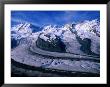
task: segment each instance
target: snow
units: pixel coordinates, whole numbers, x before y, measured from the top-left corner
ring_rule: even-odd
[[[80,36],[80,38],[84,39],[84,38],[88,38],[91,39],[91,51],[97,54],[100,54],[100,24],[99,24],[99,21],[95,19],[95,20],[92,20],[92,21],[85,21],[86,22],[80,23],[75,26],[75,29],[76,29],[77,33],[78,36]],[[96,32],[94,32],[94,29]],[[97,34],[99,34],[97,35]],[[99,35],[99,36],[98,36]]]
[[[74,40],[75,39],[76,39],[75,33],[74,35],[71,31],[67,30],[69,31],[65,31],[62,35],[62,40],[68,42],[70,42]]]
[[[100,26],[99,21],[95,19],[96,20],[89,21],[85,21],[81,23],[76,24],[74,28],[73,28],[71,24],[67,24],[61,27],[53,26],[52,25],[44,26],[42,31],[32,33],[32,31],[30,27],[31,24],[28,23],[16,25],[17,26],[12,27],[11,32],[15,32],[11,34],[11,38],[15,38],[16,40],[20,40],[20,43],[23,43],[19,45],[14,49],[12,50],[11,54],[11,58],[18,62],[32,66],[48,68],[53,69],[63,70],[74,71],[90,72],[95,73],[99,73],[100,71],[100,63],[89,61],[82,60],[80,61],[75,60],[71,60],[68,58],[65,59],[55,58],[44,57],[37,54],[33,53],[29,50],[29,46],[35,44],[35,43],[39,36],[43,40],[51,42],[52,40],[56,39],[56,36],[60,37],[62,41],[63,41],[66,46],[66,52],[71,53],[82,55],[86,54],[80,50],[81,45],[78,41],[74,32],[78,32],[77,33],[77,35],[83,40],[84,38],[88,38],[91,39],[91,51],[97,54],[100,54]],[[71,32],[72,30],[73,32]],[[48,36],[49,34],[49,38]],[[95,31],[97,32],[94,32]]]
[[[99,33],[101,32],[99,32],[100,30],[99,24],[97,20],[93,20],[91,21],[86,21],[82,23],[77,24],[75,27],[76,30],[78,35],[79,36],[83,39],[86,38],[90,38],[91,40],[92,36],[96,36],[93,38],[96,39],[94,38],[98,36],[95,35],[97,34],[92,31],[95,30]]]
[[[50,35],[50,40],[52,40],[56,39],[56,36],[53,34]]]
[[[20,39],[25,38],[31,35],[32,34],[32,30],[30,28],[30,24],[26,23],[24,24],[20,24],[16,26],[12,27],[11,32],[16,32],[13,34],[11,34],[12,37],[16,39]]]
[[[83,41],[84,38],[88,38],[91,39],[91,51],[97,54],[100,54],[100,22],[96,19],[89,21],[87,20],[81,23],[74,24],[76,25],[72,28],[72,24],[65,24],[64,26],[60,27],[50,25],[46,26],[44,26],[42,30],[38,32],[32,33],[32,31],[30,27],[31,24],[28,23],[16,25],[17,26],[12,27],[12,30],[10,31],[15,32],[11,34],[11,37],[16,39],[17,41],[17,39],[28,38],[30,39],[31,37],[32,42],[35,42],[37,40],[38,36],[42,39],[46,41],[52,42],[51,41],[57,38],[56,37],[56,36],[60,37],[62,41],[63,41],[66,46],[66,52],[68,52],[78,54],[86,54],[80,50],[81,44],[77,41],[76,36],[76,34],[73,32],[77,32],[77,34]]]
[[[41,33],[40,38],[46,41],[50,38],[46,37],[43,33],[42,35]]]
[[[16,31],[19,30],[19,28],[23,26],[23,24],[19,24],[13,27],[12,27],[11,31],[12,30]]]
[[[33,43],[35,43],[35,42],[38,38],[38,37],[41,32],[34,32],[36,33],[32,33],[28,38],[30,38]]]

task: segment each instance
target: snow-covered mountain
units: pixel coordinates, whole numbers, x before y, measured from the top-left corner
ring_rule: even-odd
[[[32,26],[32,25],[28,23],[16,25],[17,26],[12,27],[11,31],[12,43],[16,42],[14,41],[21,43],[27,43],[28,45],[27,40],[30,44],[36,42],[38,38],[42,39],[44,41],[49,43],[53,43],[54,40],[59,37],[62,43],[63,42],[65,44],[66,48],[65,47],[66,51],[66,52],[78,54],[80,54],[99,55],[100,53],[100,23],[99,21],[95,19],[96,20],[89,21],[85,21],[81,23],[75,24],[67,24],[61,27],[55,26],[50,25],[42,27],[43,28]],[[17,43],[16,47],[18,45]],[[34,29],[34,33],[33,31]],[[42,31],[39,31],[40,30]]]
[[[31,24],[27,23],[24,23],[16,25],[15,26],[11,28],[11,38],[12,48],[15,47],[21,43],[27,43],[27,41],[31,41],[32,43],[33,39],[37,40],[36,39],[38,38],[35,36],[37,35],[38,37],[38,31],[39,31],[43,28],[36,26],[35,26]],[[33,37],[36,37],[37,38],[35,38]],[[31,40],[31,39],[32,39],[32,40]]]
[[[24,24],[20,24],[16,26],[12,27],[11,32],[11,34],[12,38],[19,39],[27,37],[32,33],[32,31],[30,27],[30,24],[26,23]]]

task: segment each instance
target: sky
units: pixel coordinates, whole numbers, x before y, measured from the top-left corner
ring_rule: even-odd
[[[26,22],[30,23],[37,26],[51,25],[49,24],[54,25],[63,26],[63,25],[68,23],[72,23],[76,22],[74,23],[82,22],[86,20],[92,20],[96,19],[100,20],[100,11],[11,11],[11,25],[13,25]]]

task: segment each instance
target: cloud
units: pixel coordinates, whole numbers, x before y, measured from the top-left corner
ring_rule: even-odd
[[[12,18],[11,21],[17,23],[29,23],[36,26],[38,26],[40,25],[35,22],[30,21],[26,21],[21,19]]]
[[[12,22],[23,23],[27,22],[27,21],[20,19],[12,18],[11,20]]]
[[[13,11],[11,17],[12,18],[11,21],[14,22],[22,23],[24,22],[28,22],[35,25],[43,26],[48,24],[57,25],[63,25],[68,23],[72,23],[74,22],[76,23],[81,21],[95,19],[99,16],[98,12],[88,11]]]
[[[68,21],[72,20],[75,14],[75,12],[71,11],[65,11],[64,16],[65,16],[63,20]]]

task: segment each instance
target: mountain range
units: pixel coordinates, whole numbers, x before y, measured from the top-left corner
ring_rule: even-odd
[[[85,55],[95,55],[99,56],[100,54],[100,21],[99,21],[96,19],[90,21],[88,20],[84,21],[80,23],[64,24],[66,25],[58,27],[57,25],[53,26],[52,25],[42,26],[41,27],[33,25],[28,23],[24,23],[16,25],[11,28],[11,47],[12,49],[21,44],[26,44],[31,45],[32,43],[36,43],[36,46],[44,50],[53,51],[61,52],[65,52],[77,54]]]

